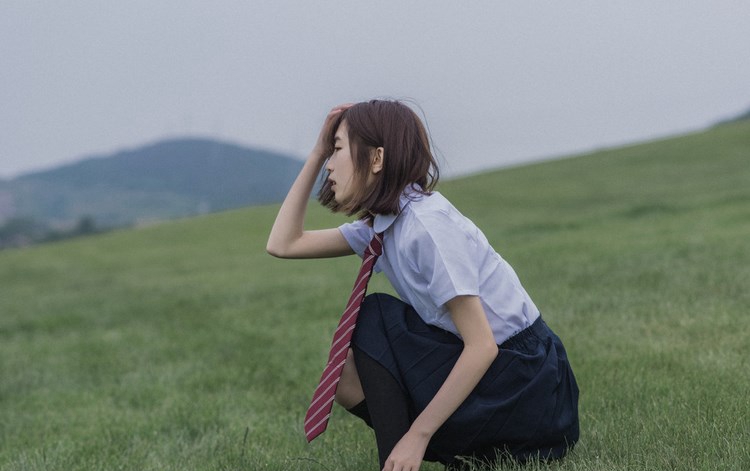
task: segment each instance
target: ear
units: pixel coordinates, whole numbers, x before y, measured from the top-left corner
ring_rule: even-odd
[[[383,169],[384,153],[384,147],[377,147],[373,153],[371,165],[371,171],[374,175],[378,173]]]

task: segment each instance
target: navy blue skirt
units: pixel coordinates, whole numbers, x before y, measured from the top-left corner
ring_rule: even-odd
[[[471,394],[432,437],[425,459],[447,463],[453,462],[456,456],[471,456],[492,462],[499,453],[523,462],[530,458],[551,459],[563,457],[579,438],[578,409],[578,388],[561,341],[540,317],[529,327],[500,345],[498,356]],[[411,306],[388,294],[376,293],[366,297],[361,309],[353,340],[354,345],[386,368],[398,382],[410,401],[412,420],[428,405],[444,382],[462,351],[463,343],[456,335],[434,326],[425,324]]]

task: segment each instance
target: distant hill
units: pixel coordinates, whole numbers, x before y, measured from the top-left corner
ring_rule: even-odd
[[[734,123],[743,121],[750,120],[750,109],[747,110],[747,111],[731,118],[724,120],[720,121],[715,125],[721,125]]]
[[[270,203],[282,200],[302,165],[302,161],[277,153],[247,148],[217,140],[191,139],[168,140],[106,156],[93,157],[49,170],[27,174],[8,181],[0,181],[0,223],[11,219],[26,218],[55,227],[71,227],[84,218],[90,218],[99,226],[108,227],[187,216],[244,206]]]

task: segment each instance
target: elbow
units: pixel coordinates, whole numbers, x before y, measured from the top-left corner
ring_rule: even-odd
[[[499,346],[493,343],[493,344],[485,346],[483,350],[484,354],[483,355],[485,364],[487,369],[494,363],[499,354]]]
[[[484,342],[476,347],[483,360],[489,365],[496,359],[499,353],[499,349],[498,345],[493,342],[487,341],[489,342]]]
[[[283,244],[275,243],[269,240],[266,246],[266,252],[272,256],[277,258],[284,259],[290,259],[301,258],[299,254],[295,252],[295,246],[288,244]]]
[[[488,360],[489,358],[490,363],[496,359],[499,354],[499,346],[493,342],[491,344],[486,345]]]
[[[270,255],[277,258],[287,258],[284,249],[270,240],[269,240],[266,246],[266,252]]]
[[[480,342],[469,345],[465,343],[462,355],[463,354],[467,355],[467,358],[471,358],[470,362],[479,370],[484,372],[491,366],[499,354],[499,347],[493,343]]]

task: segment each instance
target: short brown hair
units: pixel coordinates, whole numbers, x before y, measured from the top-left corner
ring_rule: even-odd
[[[346,121],[348,128],[348,137],[355,175],[359,190],[347,204],[342,205],[335,201],[330,182],[326,181],[319,191],[318,200],[334,212],[344,212],[350,216],[358,212],[360,218],[373,214],[396,214],[400,211],[399,199],[407,185],[416,184],[420,193],[429,194],[437,183],[439,176],[438,165],[431,151],[429,136],[421,120],[411,108],[398,101],[372,100],[353,105],[342,113],[328,138],[332,149],[334,136],[341,122]],[[376,180],[369,188],[366,184],[372,153],[377,147],[384,147],[383,170],[377,174]]]

